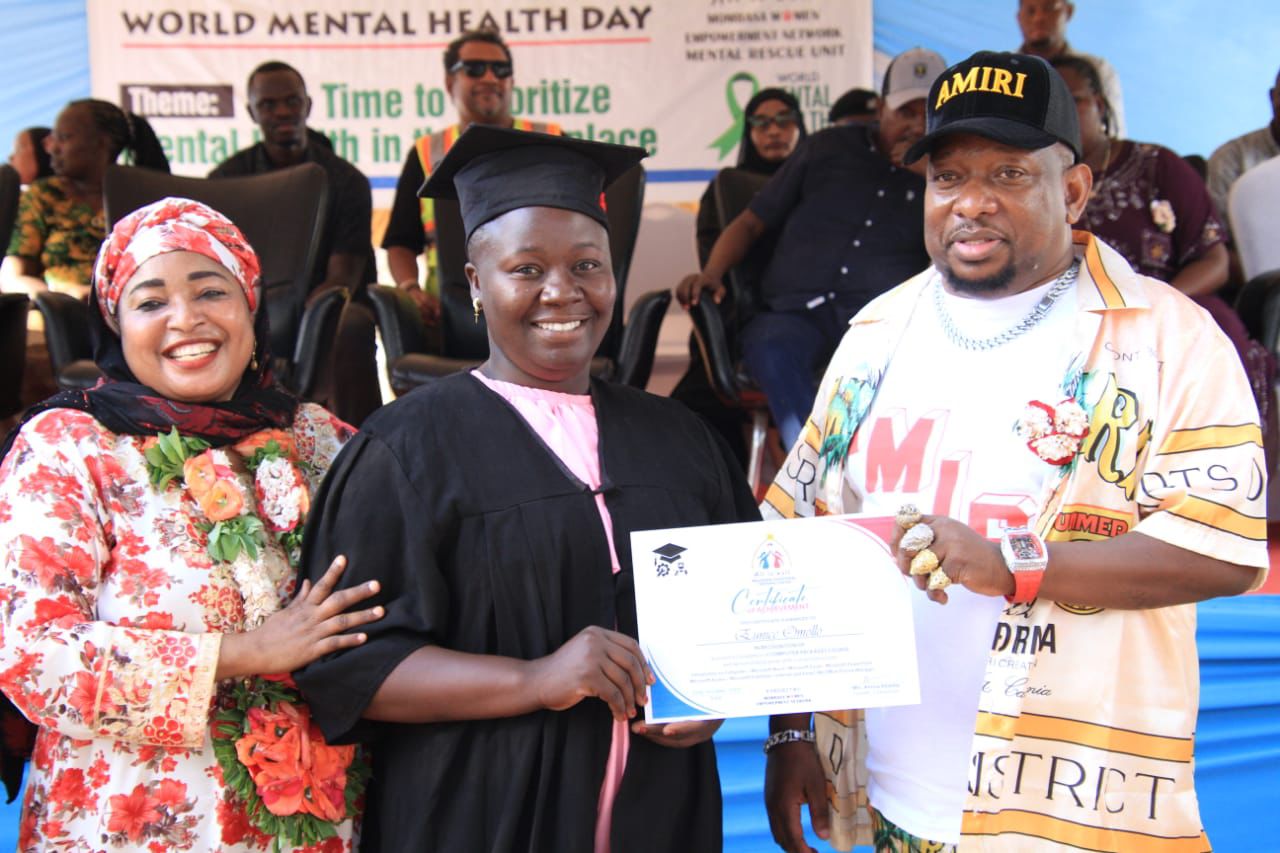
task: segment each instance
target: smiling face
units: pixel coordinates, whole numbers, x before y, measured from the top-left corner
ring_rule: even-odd
[[[459,121],[464,127],[471,123],[506,127],[511,123],[510,104],[513,82],[512,75],[500,80],[494,73],[493,68],[488,67],[480,78],[470,77],[465,70],[454,73],[446,73],[446,88],[459,114]],[[470,41],[462,45],[459,52],[459,61],[510,61],[510,57],[502,47],[494,43],[482,41]]]
[[[1022,292],[1061,272],[1071,260],[1071,224],[1078,220],[1087,201],[1092,178],[1087,165],[1070,165],[1071,154],[1062,144],[1031,151],[1004,145],[976,135],[954,134],[937,141],[929,157],[925,209],[925,243],[929,254],[951,291],[994,297]]]
[[[117,315],[125,361],[137,380],[169,399],[184,402],[226,401],[233,396],[252,357],[254,343],[253,320],[243,289],[226,268],[200,253],[181,251],[158,255],[144,262],[124,286]]]
[[[468,247],[472,261],[465,267],[473,296],[480,298],[488,328],[490,356],[484,370],[490,378],[543,389],[580,394],[588,389],[590,362],[612,321],[615,291],[607,231],[595,220],[583,214],[558,208],[532,207],[509,212],[476,230]]]
[[[306,145],[306,121],[311,108],[311,99],[306,95],[305,85],[300,76],[290,70],[277,70],[258,73],[251,80],[248,92],[248,107],[250,115],[258,125],[269,152],[301,151]]]
[[[799,129],[796,115],[789,105],[780,100],[769,99],[760,103],[753,112],[750,118],[765,118],[774,120],[762,127],[751,126],[749,130],[751,141],[762,158],[769,162],[781,162],[794,150],[799,138]]]

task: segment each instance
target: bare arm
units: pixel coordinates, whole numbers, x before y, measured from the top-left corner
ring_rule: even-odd
[[[0,264],[0,290],[7,292],[34,294],[49,289],[43,278],[43,267],[38,261],[13,255],[7,255]]]
[[[1104,541],[1055,542],[1047,544],[1049,559],[1038,596],[1047,600],[1114,609],[1148,609],[1196,602],[1216,597],[1235,595],[1249,589],[1259,570],[1219,560],[1163,542],[1139,532],[1132,532]],[[926,516],[924,520],[935,530],[935,541],[928,547],[935,552],[950,580],[984,596],[1012,595],[1015,582],[997,547],[960,522],[946,517]],[[899,567],[906,573],[911,555],[899,550],[894,542]],[[945,591],[932,591],[928,596],[941,604],[946,602]],[[928,578],[914,575],[917,586],[923,589]]]
[[[1227,283],[1229,272],[1229,254],[1225,245],[1220,243],[1213,247],[1202,257],[1182,267],[1169,283],[1188,296],[1194,297],[1208,295],[1216,292]]]
[[[426,324],[430,326],[438,323],[440,314],[440,303],[438,297],[425,291],[420,282],[417,260],[418,256],[410,249],[400,246],[391,246],[386,249],[388,265],[397,287],[408,294],[418,307]]]
[[[368,718],[382,721],[416,723],[513,717],[543,709],[564,710],[591,696],[606,702],[616,719],[625,720],[635,715],[636,706],[645,702],[645,689],[653,680],[635,639],[594,626],[584,629],[553,654],[533,661],[466,653],[428,645],[414,651],[395,668],[378,689],[364,714]]]
[[[392,278],[398,287],[406,287],[409,282],[416,284],[421,290],[420,275],[417,261],[418,255],[410,249],[402,246],[391,246],[386,249],[387,261]]]
[[[723,297],[724,289],[722,281],[729,270],[743,260],[753,244],[766,230],[765,222],[747,208],[725,227],[713,246],[706,265],[701,272],[686,277],[677,287],[677,299],[686,307],[699,301],[702,289],[712,290],[712,298],[718,304]]]

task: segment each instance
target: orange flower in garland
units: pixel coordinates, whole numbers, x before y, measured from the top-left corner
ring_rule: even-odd
[[[305,813],[328,822],[340,822],[346,814],[347,769],[355,758],[355,746],[328,746],[306,709],[287,702],[278,702],[273,710],[261,707],[250,708],[246,716],[248,733],[236,741],[235,747],[238,760],[249,772],[265,807],[274,815],[283,816]]]
[[[255,433],[233,446],[235,451],[247,459],[253,456],[255,452],[267,446],[270,442],[274,441],[279,449],[279,453],[295,461],[297,457],[297,449],[292,435],[287,431],[276,429],[267,429]]]
[[[212,489],[217,479],[214,463],[211,454],[207,451],[198,455],[187,458],[183,464],[182,473],[187,488],[193,497],[199,500]]]
[[[240,489],[233,480],[223,479],[217,479],[204,495],[198,498],[199,504],[203,512],[211,521],[216,522],[228,521],[237,517],[244,510],[244,497]]]

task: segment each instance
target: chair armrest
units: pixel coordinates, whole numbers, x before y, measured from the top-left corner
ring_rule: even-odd
[[[699,348],[711,387],[720,398],[731,405],[741,403],[741,388],[730,345],[722,307],[705,298],[690,307],[694,336]]]
[[[68,294],[54,291],[41,291],[34,296],[36,306],[43,317],[46,341],[53,370],[56,374],[74,361],[84,359],[92,360],[93,348],[89,320],[89,306],[83,301]]]
[[[482,363],[480,360],[458,359],[422,353],[407,353],[395,359],[388,358],[387,367],[389,383],[397,396],[401,396],[418,387],[432,381],[461,371],[474,369]]]
[[[292,361],[292,369],[286,385],[304,399],[310,399],[327,367],[326,361],[331,358],[340,314],[350,297],[346,288],[334,288],[319,293],[305,305],[298,329],[297,341]]]
[[[618,355],[614,381],[641,389],[645,388],[652,372],[657,344],[662,324],[671,301],[671,290],[647,292],[634,303],[624,329]]]

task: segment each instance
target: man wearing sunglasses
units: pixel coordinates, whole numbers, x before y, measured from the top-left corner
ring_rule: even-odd
[[[760,310],[746,323],[739,336],[745,369],[764,393],[783,444],[789,449],[798,437],[813,402],[817,372],[829,360],[850,318],[874,297],[929,265],[923,238],[923,179],[902,165],[904,154],[924,133],[925,97],[946,64],[935,52],[914,47],[896,57],[887,69],[875,124],[835,126],[805,138],[745,210],[724,228],[701,272],[686,277],[677,288],[677,297],[685,307],[698,302],[704,289],[717,304],[726,292],[722,281],[727,272],[746,258],[752,246],[769,233],[776,237],[775,247],[761,278]]]
[[[440,131],[420,138],[407,158],[398,181],[390,217],[382,244],[387,253],[389,269],[398,286],[415,300],[428,326],[437,325],[440,313],[439,285],[435,271],[435,220],[432,199],[418,199],[418,191],[435,166],[469,125],[476,124],[555,134],[561,134],[559,125],[514,118],[510,111],[514,79],[511,53],[500,34],[491,30],[465,32],[448,45],[444,55],[445,86],[458,114],[457,123]],[[425,250],[427,254],[427,279],[424,287],[421,282],[417,259]]]

